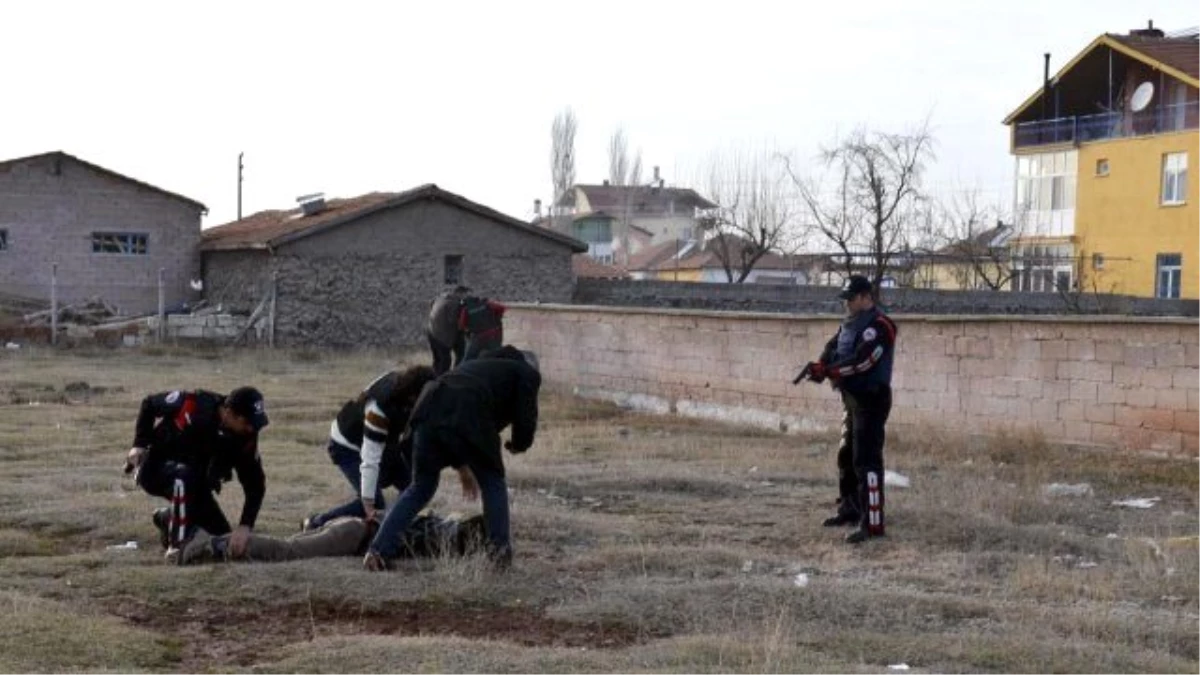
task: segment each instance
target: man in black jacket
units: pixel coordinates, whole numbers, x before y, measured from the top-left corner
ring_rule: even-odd
[[[891,380],[897,332],[896,324],[874,303],[872,283],[862,275],[851,275],[840,295],[846,306],[847,316],[816,362],[809,363],[806,368],[812,380],[819,383],[827,378],[841,394],[844,410],[842,436],[837,458],[839,477],[838,513],[824,521],[825,526],[853,525],[857,528],[846,536],[847,542],[856,543],[885,534],[884,509],[884,458],[885,427],[892,404]]]
[[[251,387],[240,387],[226,396],[202,390],[165,392],[148,396],[141,403],[133,445],[127,456],[126,472],[136,471],[136,482],[149,494],[171,500],[172,508],[156,510],[153,520],[161,535],[169,561],[177,556],[181,545],[199,528],[215,535],[231,534],[231,528],[214,495],[235,471],[244,491],[245,499],[238,527],[230,538],[230,550],[241,553],[255,523],[265,492],[265,479],[257,444],[258,434],[268,423],[262,393]]]
[[[389,560],[396,557],[399,537],[436,493],[441,471],[447,467],[459,468],[465,496],[481,493],[489,540],[489,554],[499,566],[508,566],[512,557],[509,529],[508,493],[501,451],[501,432],[511,424],[511,438],[503,447],[514,453],[525,452],[533,444],[538,415],[538,393],[541,381],[536,356],[506,345],[475,360],[467,361],[425,387],[408,422],[413,444],[413,480],[387,515],[364,558],[364,568],[373,571],[385,570]]]

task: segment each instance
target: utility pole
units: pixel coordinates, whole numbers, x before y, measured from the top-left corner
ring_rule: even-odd
[[[237,198],[237,219],[241,221],[242,215],[242,194],[243,172],[244,165],[242,161],[244,153],[239,151],[238,160],[238,175]]]

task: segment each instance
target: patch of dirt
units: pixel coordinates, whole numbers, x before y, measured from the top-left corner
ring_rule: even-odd
[[[582,647],[600,649],[624,647],[667,635],[616,622],[581,623],[545,617],[544,608],[461,605],[423,601],[403,602],[381,609],[322,601],[275,606],[237,607],[217,605],[175,607],[126,601],[109,611],[137,626],[162,634],[180,645],[179,668],[185,672],[199,672],[226,664],[249,666],[269,658],[270,653],[286,645],[336,635],[456,635],[461,637],[510,641],[527,647]]]

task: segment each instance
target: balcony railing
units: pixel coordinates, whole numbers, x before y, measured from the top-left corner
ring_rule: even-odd
[[[1091,141],[1158,134],[1197,128],[1200,121],[1200,102],[1186,102],[1161,106],[1136,113],[1107,113],[1059,118],[1016,124],[1015,143],[1016,148],[1061,143],[1081,143]]]

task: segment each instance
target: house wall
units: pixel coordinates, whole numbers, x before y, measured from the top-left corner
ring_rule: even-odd
[[[189,288],[189,281],[200,277],[198,248],[201,214],[198,206],[98,171],[70,159],[50,156],[0,167],[0,229],[7,231],[7,250],[0,251],[0,291],[33,298],[50,299],[51,264],[57,262],[58,299],[67,304],[97,295],[126,313],[153,312],[158,306],[158,269],[164,270],[166,304],[171,305],[200,296]],[[147,255],[121,255],[92,253],[92,233],[96,231],[148,234]]]
[[[1200,403],[1200,343],[1196,320],[1129,320],[1068,318],[981,318],[901,316],[893,385],[896,391],[890,425],[926,433],[935,428],[965,433],[1036,432],[1051,440],[1193,456],[1200,454],[1197,440]],[[656,412],[717,419],[780,430],[836,433],[842,418],[840,402],[827,386],[791,386],[792,368],[816,356],[839,325],[839,317],[598,307],[523,305],[511,309],[506,328],[511,342],[538,353],[544,379],[582,394]]]
[[[1153,298],[1156,290],[1156,256],[1160,253],[1182,253],[1182,298],[1200,298],[1200,269],[1197,258],[1200,247],[1200,208],[1200,167],[1197,149],[1200,134],[1193,130],[1188,132],[1129,138],[1084,144],[1080,148],[1077,218],[1078,252],[1084,256],[1084,286],[1089,289],[1094,285],[1101,290]],[[1161,205],[1163,155],[1180,151],[1188,152],[1187,201],[1182,206]],[[1096,253],[1105,254],[1103,270],[1093,270],[1089,258]],[[1109,176],[1096,176],[1095,167],[1099,159],[1108,159]]]
[[[463,255],[464,282],[476,292],[505,302],[520,301],[566,302],[571,298],[574,280],[571,264],[572,251],[566,246],[436,200],[424,200],[377,213],[279,247],[265,266],[249,255],[233,256],[220,252],[206,253],[206,273],[210,287],[237,286],[230,278],[244,278],[242,285],[256,290],[238,296],[246,308],[257,301],[271,273],[277,273],[276,338],[278,344],[340,347],[413,345],[424,342],[424,325],[431,300],[444,289],[444,255]]]

